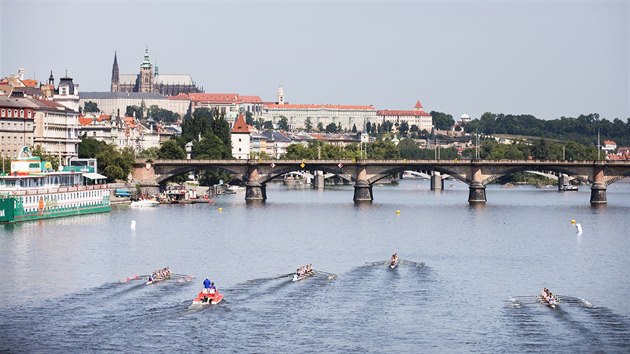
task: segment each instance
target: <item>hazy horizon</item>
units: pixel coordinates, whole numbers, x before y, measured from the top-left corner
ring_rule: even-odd
[[[283,1],[221,1],[217,2],[183,1],[26,1],[0,0],[1,37],[0,74],[4,77],[24,67],[26,77],[46,82],[51,70],[57,80],[67,72],[80,86],[80,91],[109,91],[113,58],[116,51],[121,74],[137,74],[147,45],[152,63],[159,65],[160,74],[188,74],[208,93],[235,93],[260,96],[265,101],[274,101],[278,86],[283,86],[287,101],[297,103],[372,105],[379,109],[411,109],[418,99],[426,110],[446,112],[457,118],[465,112],[475,119],[486,111],[509,114],[531,114],[544,120],[598,112],[603,119],[630,118],[629,33],[630,8],[627,1],[552,1],[548,2],[494,1],[345,1],[341,2]]]

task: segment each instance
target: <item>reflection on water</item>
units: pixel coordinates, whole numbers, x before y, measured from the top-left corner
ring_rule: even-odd
[[[0,350],[51,352],[65,352],[87,347],[103,350],[124,351],[196,351],[207,346],[209,337],[217,349],[239,352],[364,352],[368,351],[403,352],[433,351],[446,352],[602,351],[623,352],[629,346],[630,309],[626,298],[630,289],[629,184],[609,190],[607,207],[590,207],[588,188],[569,194],[523,186],[506,190],[489,185],[486,205],[469,205],[467,186],[457,183],[441,192],[429,191],[428,182],[404,181],[397,187],[375,187],[372,204],[354,204],[352,186],[328,188],[324,191],[306,189],[289,190],[280,185],[268,184],[266,203],[246,204],[243,194],[217,196],[215,204],[169,205],[145,209],[115,208],[111,213],[0,226],[0,266],[5,276],[0,291]],[[225,295],[225,301],[216,306],[196,311],[186,309],[208,275]],[[176,273],[194,275],[192,282],[170,280],[147,286],[136,280],[119,284],[118,280],[168,266]],[[333,280],[321,275],[293,283],[286,275],[304,263],[339,276]],[[560,294],[563,301],[556,311],[536,302],[535,295],[545,286]],[[393,251],[409,262],[392,271],[384,264]],[[570,221],[577,220],[585,231],[579,237]]]

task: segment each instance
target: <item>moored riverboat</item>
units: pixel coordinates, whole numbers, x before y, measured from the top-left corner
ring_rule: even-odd
[[[62,171],[53,171],[50,162],[41,161],[40,157],[32,156],[28,147],[23,147],[18,157],[11,161],[11,173],[0,176],[0,223],[9,223],[79,215],[111,211],[110,198],[110,191],[104,182],[106,177],[99,175],[86,167],[82,168],[66,168]]]

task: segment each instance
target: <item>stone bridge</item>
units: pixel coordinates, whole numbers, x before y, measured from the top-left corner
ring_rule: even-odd
[[[606,189],[609,184],[630,175],[630,161],[569,161],[539,160],[178,160],[155,160],[137,159],[132,172],[134,182],[143,187],[153,187],[165,183],[173,177],[201,170],[218,170],[232,175],[236,178],[245,181],[247,201],[266,201],[266,184],[273,179],[293,171],[308,171],[323,179],[323,175],[317,171],[336,174],[350,175],[354,183],[354,202],[373,201],[372,185],[383,178],[406,171],[432,171],[432,189],[441,183],[441,175],[446,174],[469,185],[469,203],[486,203],[485,185],[500,177],[522,171],[556,172],[591,184],[591,192],[590,203],[595,204],[606,204]]]

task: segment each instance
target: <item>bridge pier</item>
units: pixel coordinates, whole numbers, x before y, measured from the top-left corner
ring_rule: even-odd
[[[358,180],[354,186],[354,196],[353,198],[354,202],[372,202],[373,200],[372,186],[365,180]]]
[[[607,204],[606,191],[606,186],[604,182],[604,168],[597,166],[594,171],[593,178],[594,183],[592,184],[591,191],[590,203],[594,205],[601,204]]]
[[[435,191],[438,190],[443,190],[444,188],[444,181],[442,178],[441,173],[437,171],[433,171],[430,182],[430,189]]]
[[[468,199],[469,203],[486,203],[486,190],[485,192],[486,187],[480,182],[474,182],[469,185],[469,197]]]
[[[559,177],[558,178],[558,189],[559,191],[562,190],[562,186],[564,185],[568,185],[569,183],[569,176],[565,174],[561,173]]]
[[[266,201],[266,186],[258,182],[252,181],[248,181],[246,184],[246,189],[245,198],[247,202],[254,201]]]
[[[322,171],[316,171],[315,174],[313,182],[313,187],[317,189],[322,189],[324,188],[325,180],[324,175]]]

